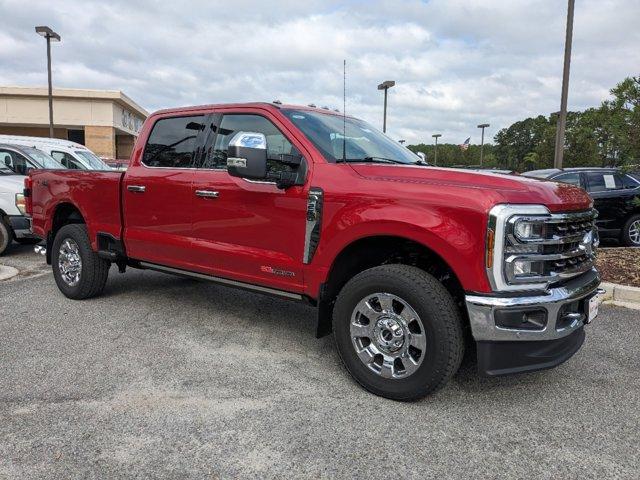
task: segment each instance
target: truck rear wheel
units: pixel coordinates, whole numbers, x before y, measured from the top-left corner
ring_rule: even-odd
[[[452,296],[433,276],[415,267],[404,265],[385,265],[366,270],[352,278],[342,289],[335,304],[333,316],[333,330],[339,353],[347,369],[357,382],[373,393],[391,399],[404,401],[418,399],[443,387],[459,368],[464,352],[462,318]]]
[[[70,224],[62,227],[57,233],[52,245],[52,264],[55,281],[62,293],[69,298],[76,299],[86,299],[100,294],[106,283],[110,266],[109,262],[101,258],[92,250],[85,225],[81,224]]]

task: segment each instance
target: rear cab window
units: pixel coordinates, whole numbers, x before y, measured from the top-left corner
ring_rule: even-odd
[[[204,115],[188,116],[162,118],[156,121],[146,143],[142,160],[145,166],[153,168],[187,168],[191,167],[198,134],[204,127]]]

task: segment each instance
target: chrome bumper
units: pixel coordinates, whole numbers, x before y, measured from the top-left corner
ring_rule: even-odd
[[[475,340],[479,342],[532,341],[557,340],[573,333],[584,325],[584,319],[578,319],[560,329],[556,327],[561,309],[565,305],[588,297],[595,293],[604,292],[598,288],[600,280],[596,269],[592,269],[569,281],[561,287],[551,288],[543,295],[508,297],[472,295],[466,295],[466,304],[469,316],[472,333]],[[503,328],[496,325],[494,316],[496,311],[521,308],[524,307],[534,307],[545,309],[547,313],[547,324],[542,330],[522,330]]]

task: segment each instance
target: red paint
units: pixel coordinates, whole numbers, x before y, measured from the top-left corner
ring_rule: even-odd
[[[34,232],[44,238],[51,231],[54,212],[61,203],[73,204],[84,216],[95,249],[97,232],[105,232],[122,239],[129,257],[304,294],[315,299],[338,254],[354,241],[371,236],[396,236],[414,240],[433,250],[453,269],[466,291],[490,292],[484,266],[484,245],[488,212],[495,205],[501,203],[544,204],[553,212],[588,209],[591,201],[586,192],[568,185],[540,181],[524,177],[487,174],[455,169],[408,166],[328,163],[301,132],[271,104],[245,104],[196,107],[156,112],[146,121],[134,149],[129,169],[125,172],[31,171]],[[274,185],[255,183],[231,177],[224,170],[160,169],[147,168],[139,161],[153,122],[162,117],[212,112],[259,113],[273,121],[303,154],[308,164],[307,182],[302,186],[279,190]],[[312,263],[304,265],[303,257],[307,194],[311,186],[323,188],[324,198],[321,239]],[[217,199],[198,198],[194,191],[202,189],[220,192]],[[145,185],[144,194],[129,192],[127,186]]]

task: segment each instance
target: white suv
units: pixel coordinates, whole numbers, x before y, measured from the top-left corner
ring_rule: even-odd
[[[23,192],[24,190],[24,176],[17,174],[8,167],[4,165],[0,165],[0,256],[9,248],[13,240],[26,244],[36,243],[40,240],[33,236],[30,230],[30,218],[25,215],[25,208]]]
[[[62,164],[65,167],[69,169],[94,170],[113,170],[109,166],[90,150],[83,145],[67,140],[51,138],[7,135],[0,135],[0,143],[7,143],[33,147],[46,153]]]

